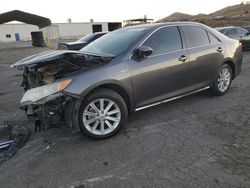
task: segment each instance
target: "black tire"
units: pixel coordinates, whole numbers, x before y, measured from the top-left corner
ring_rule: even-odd
[[[79,110],[78,121],[80,128],[82,134],[90,138],[97,139],[103,139],[111,137],[115,135],[119,132],[126,121],[128,116],[128,111],[127,106],[122,97],[117,93],[112,90],[104,88],[101,88],[94,91],[88,95],[81,105]],[[94,101],[99,99],[103,99],[104,98],[112,101],[119,107],[120,113],[120,121],[118,125],[110,133],[101,135],[90,132],[86,127],[83,121],[84,112],[85,108],[87,108],[90,103]],[[108,128],[107,124],[104,126]],[[101,124],[97,125],[100,126],[100,125]]]
[[[213,83],[213,86],[211,87],[211,91],[213,95],[217,96],[221,96],[226,94],[230,88],[232,82],[232,78],[233,76],[231,67],[227,64],[223,64],[219,69]],[[228,70],[230,74],[230,79],[228,80],[230,80],[229,84],[225,90],[221,90],[219,87],[219,86],[218,82],[219,84],[220,73],[221,73],[223,69],[227,69]]]

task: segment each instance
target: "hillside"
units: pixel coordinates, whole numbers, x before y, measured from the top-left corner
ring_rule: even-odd
[[[190,20],[193,16],[192,15],[176,12],[172,14],[167,17],[164,18],[158,21],[159,22],[165,22],[180,21],[186,21]]]
[[[230,6],[217,11],[208,15],[204,14],[200,14],[192,16],[188,14],[181,13],[177,13],[171,14],[171,15],[159,20],[158,22],[162,22],[181,21],[192,21],[199,22],[203,23],[212,27],[231,26],[231,25],[238,26],[250,25],[250,4],[240,4],[238,5]]]
[[[211,15],[215,17],[216,16],[220,16],[231,17],[238,16],[250,13],[250,4],[241,5],[240,3],[240,5],[236,5],[227,7],[213,13]]]

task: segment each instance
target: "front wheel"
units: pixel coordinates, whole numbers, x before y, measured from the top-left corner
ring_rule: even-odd
[[[211,89],[211,90],[214,95],[221,96],[225,94],[229,89],[231,85],[232,79],[232,71],[231,67],[227,64],[223,64],[220,68],[214,81],[213,86]]]
[[[112,136],[119,132],[119,131],[126,120],[128,115],[128,112],[126,104],[121,96],[115,92],[111,90],[107,89],[98,89],[89,95],[86,99],[82,104],[79,111],[79,119],[78,119],[81,131],[85,135],[92,138],[99,139],[107,138]]]

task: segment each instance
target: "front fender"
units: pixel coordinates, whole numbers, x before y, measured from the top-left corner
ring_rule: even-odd
[[[100,67],[94,70],[91,70],[88,72],[76,75],[72,77],[72,81],[68,87],[64,89],[64,91],[73,96],[77,96],[81,98],[83,98],[96,88],[101,87],[108,85],[114,85],[119,87],[123,89],[126,93],[127,94],[132,106],[134,103],[132,85],[131,77],[131,73],[128,69],[126,65],[127,64],[118,64],[110,67]]]

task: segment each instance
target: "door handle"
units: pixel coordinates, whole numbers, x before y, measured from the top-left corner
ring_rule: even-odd
[[[217,50],[217,52],[221,53],[222,51],[223,53],[223,48],[221,47],[220,46]]]
[[[187,56],[183,55],[179,58],[179,61],[185,62],[188,58]]]

